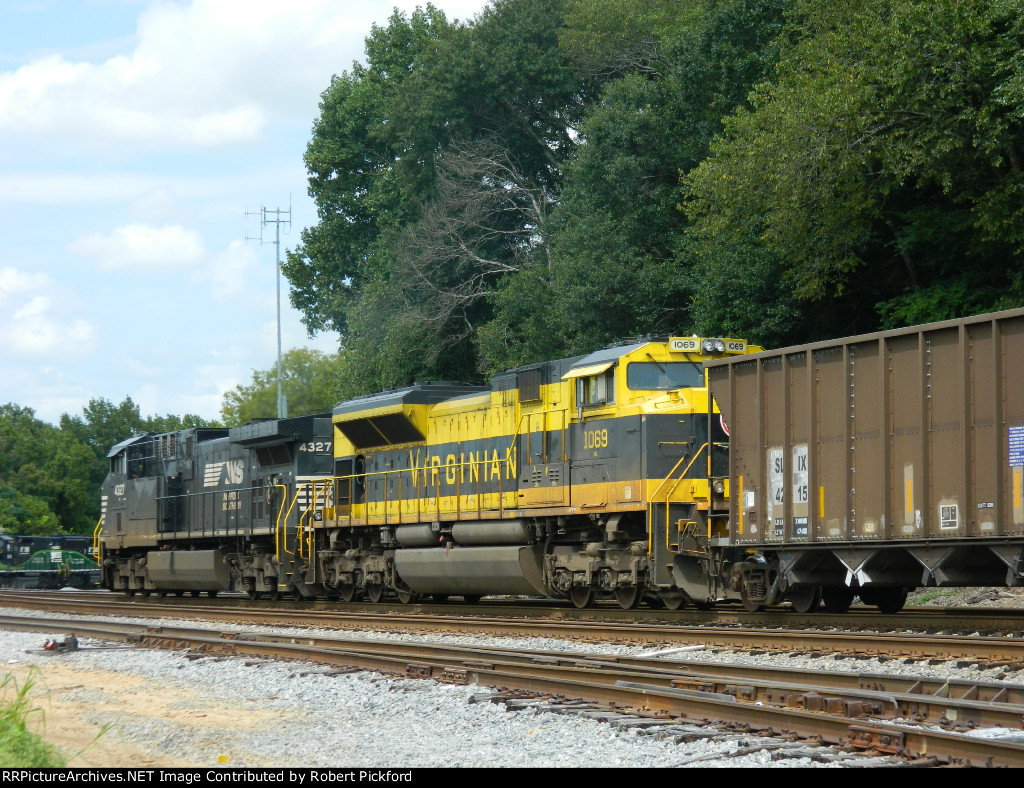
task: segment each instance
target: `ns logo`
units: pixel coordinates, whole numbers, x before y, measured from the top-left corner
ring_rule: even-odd
[[[241,484],[244,477],[244,460],[233,460],[206,464],[204,474],[204,487],[218,486],[223,482],[230,484]]]

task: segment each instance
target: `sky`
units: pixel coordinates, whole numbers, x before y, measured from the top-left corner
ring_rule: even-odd
[[[56,424],[62,414],[80,415],[90,399],[104,398],[116,404],[131,396],[144,416],[191,413],[217,419],[225,391],[250,383],[253,370],[274,367],[277,351],[275,224],[263,225],[261,209],[291,211],[291,225],[281,225],[281,258],[299,242],[301,229],[317,222],[302,158],[329,79],[363,58],[364,40],[374,23],[385,25],[394,8],[409,12],[426,1],[367,0],[0,0],[0,401],[34,409],[36,417]],[[288,301],[287,279],[281,278],[282,347],[337,351],[338,335],[324,332],[311,339]],[[470,20],[486,5],[485,0],[432,0],[450,18]]]

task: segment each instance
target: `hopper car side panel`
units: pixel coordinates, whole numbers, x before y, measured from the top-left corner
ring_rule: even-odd
[[[778,568],[777,593],[798,585],[865,590],[870,599],[872,587],[894,597],[918,585],[1020,585],[1024,539],[1024,365],[1024,309],[820,343],[707,363],[709,386],[732,430],[728,480],[735,493],[730,502],[730,539],[767,559]]]

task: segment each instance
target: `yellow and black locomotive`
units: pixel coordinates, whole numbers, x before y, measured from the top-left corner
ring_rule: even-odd
[[[703,360],[752,350],[743,340],[678,338],[627,343],[581,357],[528,366],[497,375],[487,389],[428,383],[343,403],[333,411],[336,496],[320,533],[311,534],[310,555],[317,555],[315,581],[347,600],[364,593],[373,601],[392,591],[405,601],[421,594],[475,598],[488,594],[561,596],[584,608],[600,595],[611,595],[626,609],[644,601],[677,607],[687,598],[674,579],[674,556],[699,534],[707,537],[724,528],[727,488],[708,483],[715,470],[720,477],[727,473],[726,433],[704,386]]]
[[[329,437],[309,422],[301,433],[279,422],[227,431],[136,438],[114,448],[107,495],[142,513],[118,512],[118,524],[102,526],[107,585],[134,592],[247,590],[251,595],[329,596],[345,600],[460,596],[471,601],[487,595],[540,595],[567,598],[581,608],[606,595],[628,609],[643,602],[677,608],[689,598],[699,603],[719,596],[717,573],[700,569],[710,539],[727,536],[728,484],[714,479],[728,474],[725,424],[704,387],[704,360],[757,351],[742,340],[687,338],[633,341],[583,356],[527,366],[496,375],[488,388],[451,383],[422,383],[341,403],[334,409]],[[333,448],[333,467],[306,470],[268,463],[272,449],[290,463],[306,448]],[[212,484],[213,469],[236,469],[229,485]]]

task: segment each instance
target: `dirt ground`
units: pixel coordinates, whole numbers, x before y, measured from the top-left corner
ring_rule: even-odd
[[[68,756],[72,767],[191,767],[233,765],[231,752],[222,753],[213,762],[199,761],[185,753],[178,755],[141,749],[123,737],[119,722],[149,720],[167,724],[186,726],[193,730],[209,730],[211,740],[218,738],[218,731],[268,727],[272,722],[270,714],[252,709],[227,708],[179,688],[168,691],[139,678],[96,669],[76,670],[62,664],[58,655],[33,670],[27,665],[7,664],[6,671],[13,673],[20,687],[31,673],[35,682],[30,695],[32,706],[41,710],[30,718],[33,729]]]

